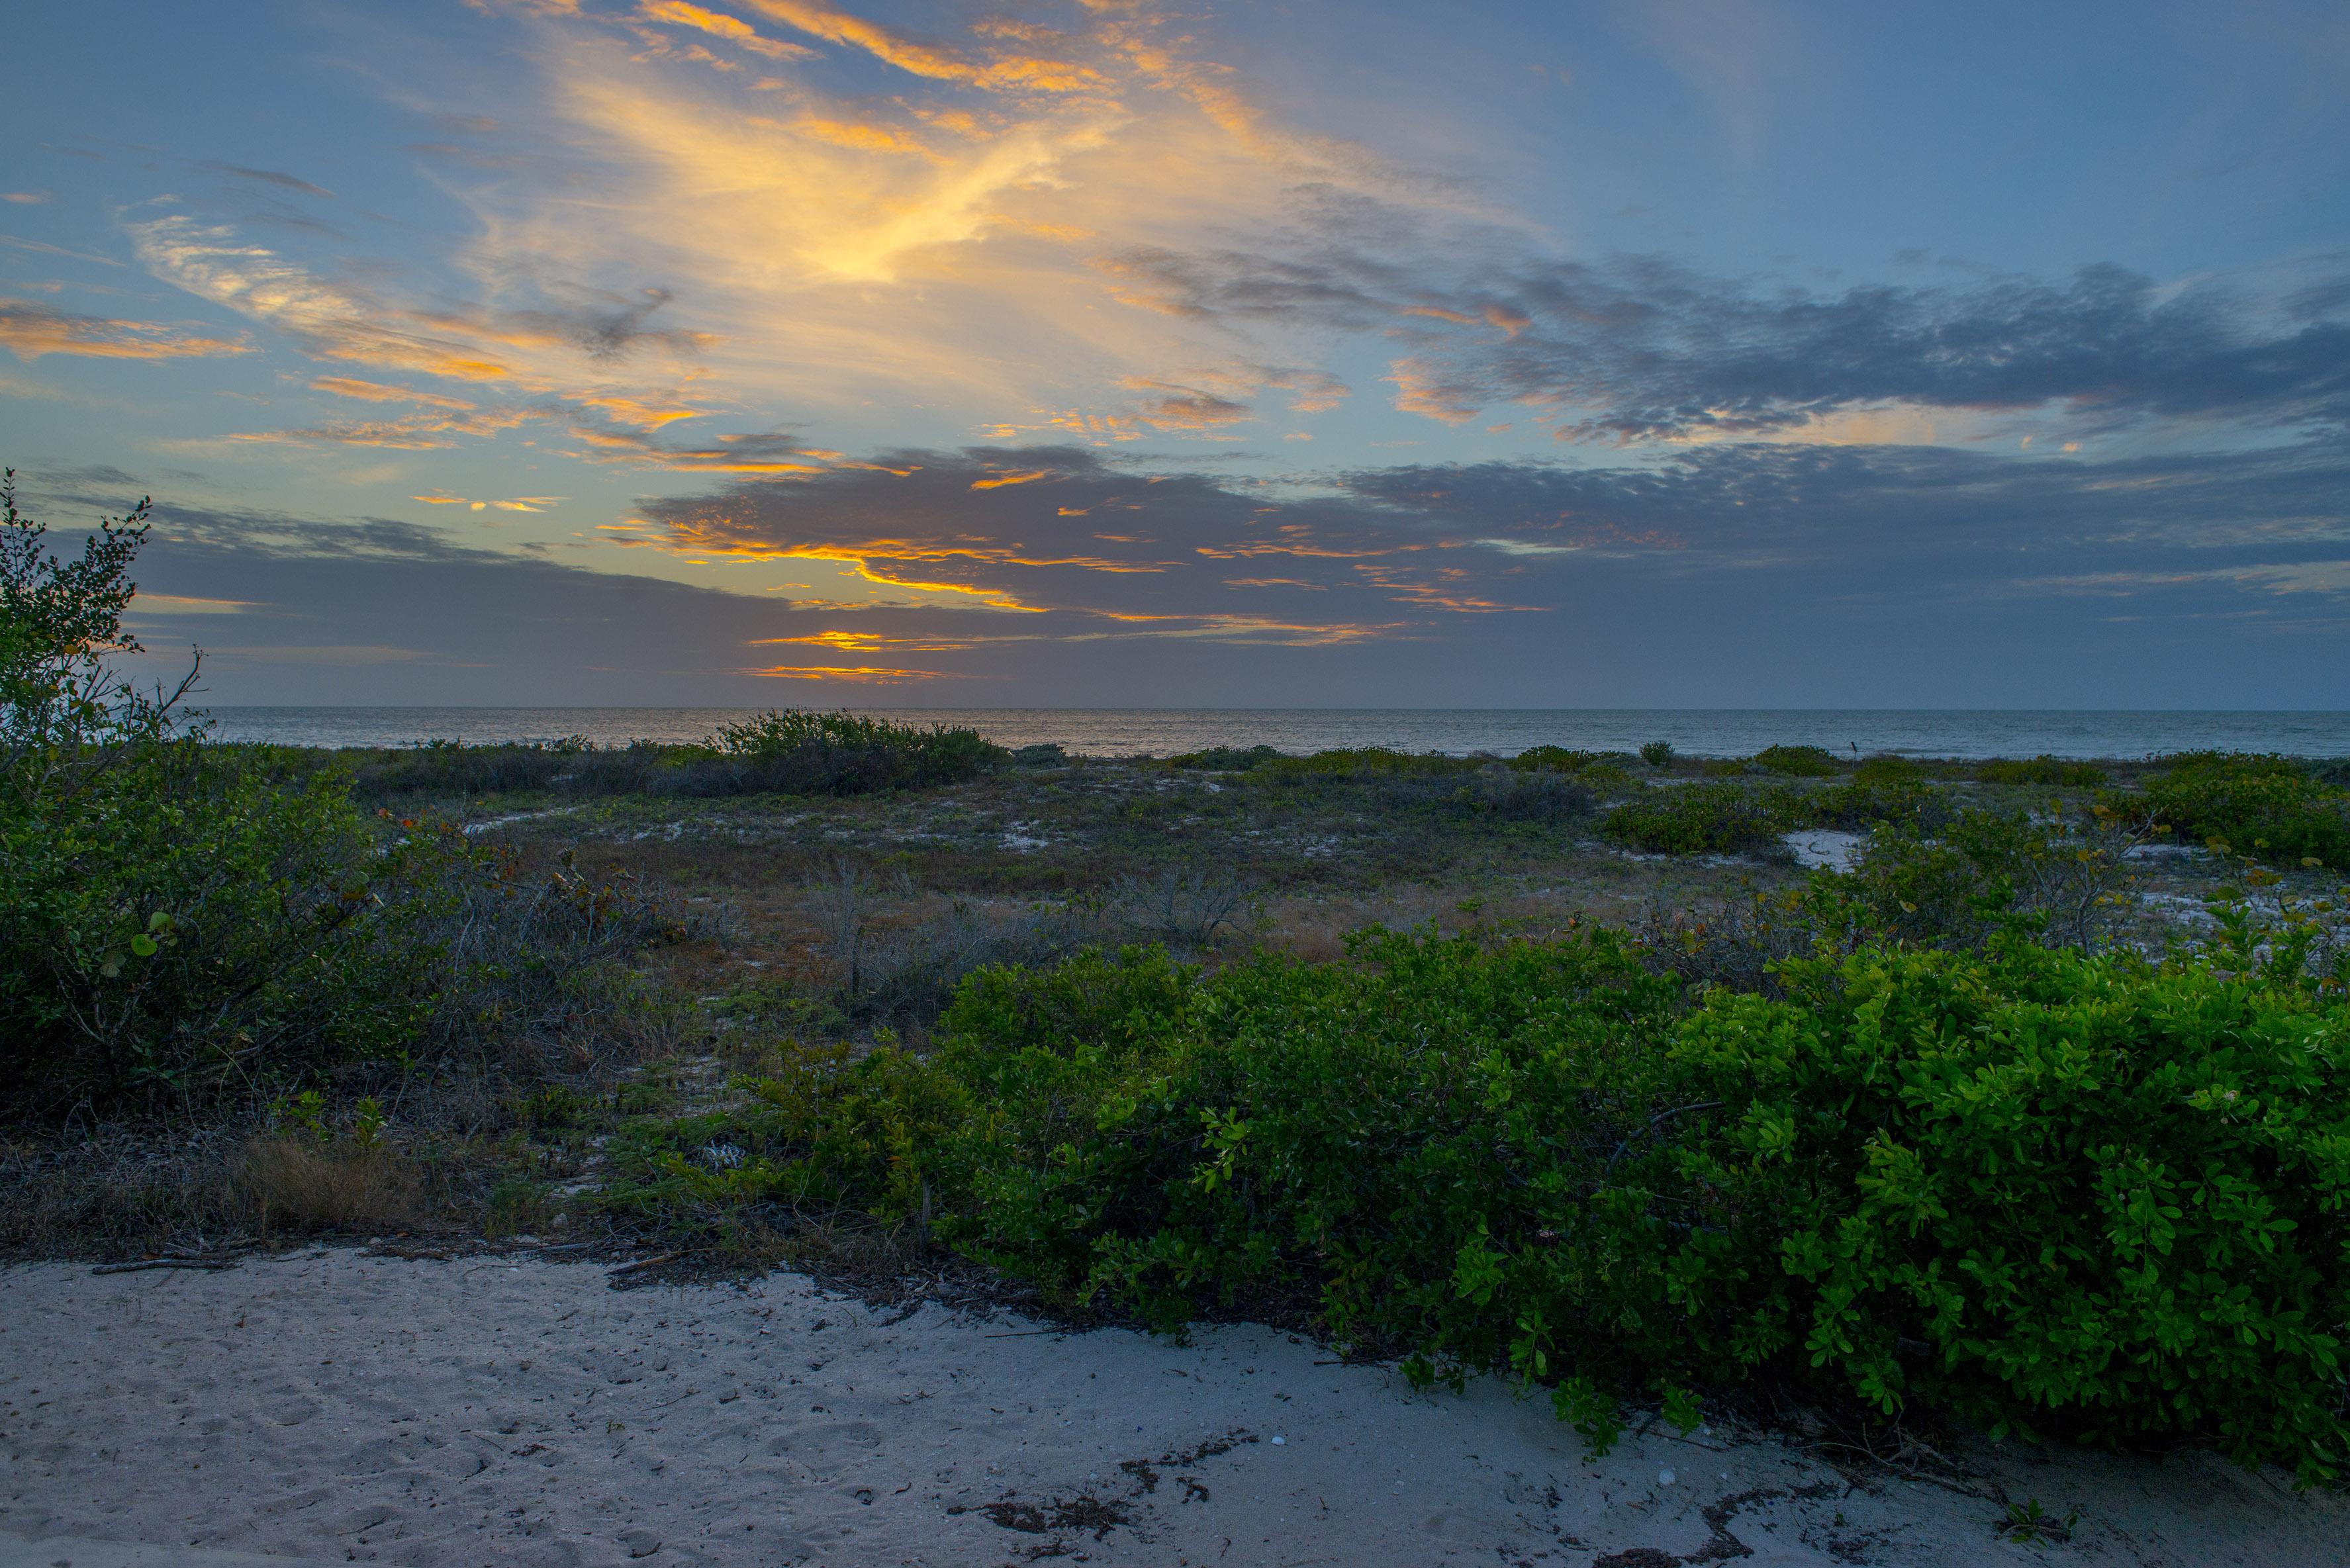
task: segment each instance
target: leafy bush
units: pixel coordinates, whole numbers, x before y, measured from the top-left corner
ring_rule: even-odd
[[[1862,846],[1847,876],[1815,882],[1811,903],[1825,919],[1852,933],[1850,940],[1939,948],[1977,948],[2002,931],[2085,948],[2097,946],[2114,915],[2128,902],[2119,891],[2126,877],[2125,857],[2137,840],[2111,814],[2085,813],[2072,820],[2035,817],[2028,814],[1968,810],[1929,824],[1915,817],[1881,824]]]
[[[2316,864],[2338,870],[2350,869],[2350,790],[2326,784],[2291,760],[2274,755],[2202,752],[2168,757],[2166,770],[2145,782],[2142,796],[2107,796],[2107,804],[2173,829],[2190,841],[2211,843],[2282,865]]]
[[[1611,1327],[1656,1296],[1669,1231],[1586,1221],[1582,1200],[1615,1173],[1638,1182],[1660,1168],[1646,1137],[1675,985],[1648,975],[1614,938],[1499,947],[1382,935],[1357,939],[1354,963],[1304,966],[1267,958],[1208,977],[1149,950],[1079,961],[1048,975],[995,971],[973,977],[947,1017],[941,1066],[992,1113],[944,1147],[937,1172],[957,1211],[941,1231],[966,1250],[1075,1303],[1103,1293],[1167,1328],[1201,1311],[1251,1309],[1293,1319],[1310,1313],[1341,1342],[1423,1353],[1422,1366],[1505,1366],[1522,1345],[1528,1376],[1544,1376],[1557,1345],[1609,1377],[1640,1381],[1638,1350],[1669,1345],[1679,1330],[1666,1314],[1648,1336]],[[1539,1307],[1522,1292],[1500,1301],[1482,1259],[1521,1248],[1557,1268]]]
[[[1894,784],[1923,782],[1928,775],[1926,769],[1910,758],[1890,753],[1877,753],[1865,758],[1854,768],[1853,782],[1872,784]]]
[[[1773,745],[1755,753],[1750,760],[1752,765],[1766,772],[1783,775],[1818,777],[1832,775],[1839,770],[1835,754],[1821,747],[1811,745]]]
[[[2157,964],[1998,940],[1966,954],[1878,948],[1782,963],[1784,1000],[1713,991],[1680,1017],[1677,986],[1613,935],[1586,930],[1548,944],[1366,935],[1342,964],[1256,961],[1209,975],[1140,949],[1041,971],[984,971],[964,983],[927,1062],[889,1051],[806,1064],[764,1085],[751,1110],[658,1134],[637,1156],[627,1202],[681,1205],[716,1226],[731,1202],[858,1207],[886,1219],[933,1213],[937,1236],[1076,1306],[1107,1301],[1168,1329],[1205,1312],[1310,1322],[1345,1345],[1400,1354],[1419,1377],[1490,1370],[1552,1386],[1558,1411],[1603,1443],[1617,1429],[1617,1402],[1765,1376],[1887,1412],[1923,1408],[2009,1430],[2102,1440],[2198,1439],[2323,1480],[2343,1473],[2350,1264],[2350,1013],[2306,988],[2190,957]],[[722,1134],[752,1152],[736,1166],[692,1150]]]
[[[429,1058],[446,1065],[460,1048],[485,1064],[509,1065],[516,1044],[547,1044],[605,977],[594,962],[646,935],[653,925],[639,901],[561,873],[546,884],[454,834],[369,816],[351,803],[344,776],[282,748],[213,746],[176,718],[172,697],[143,698],[109,668],[109,655],[136,648],[119,632],[144,514],[106,523],[75,560],[58,559],[0,485],[0,683],[6,741],[0,760],[0,1100],[13,1109],[51,1113],[79,1103],[104,1113],[235,1088],[249,1094],[350,1062]]]
[[[1479,759],[1453,756],[1440,753],[1408,753],[1383,746],[1326,750],[1304,756],[1275,755],[1260,764],[1265,774],[1276,779],[1324,775],[1370,776],[1383,774],[1440,775],[1475,772],[1484,764]]]
[[[1586,774],[1563,774],[1549,770],[1522,771],[1492,757],[1453,757],[1437,753],[1413,754],[1373,749],[1321,753],[1309,757],[1276,757],[1248,774],[1250,785],[1265,791],[1278,803],[1294,803],[1319,812],[1356,811],[1381,826],[1381,837],[1392,842],[1401,824],[1412,818],[1475,818],[1506,822],[1555,823],[1587,816],[1596,802]]]
[[[1736,1213],[1766,1215],[1776,1278],[1741,1277],[1759,1258],[1736,1234],[1691,1235],[1676,1262],[1691,1311],[1739,1303],[1738,1363],[1783,1357],[1890,1412],[1913,1400],[2002,1429],[2060,1431],[2106,1442],[2185,1438],[2214,1442],[2241,1459],[2281,1461],[2311,1481],[2338,1478],[2346,1452],[2345,1336],[2350,1316],[2350,1013],[2196,961],[2160,967],[2007,942],[1981,957],[1879,950],[1783,966],[1784,1002],[1717,992],[1680,1033],[1675,1059],[1723,1103],[1705,1138],[1686,1137],[1679,1174]]]
[[[1857,829],[1892,822],[1930,828],[1950,816],[1948,798],[1920,778],[1887,777],[1881,774],[1867,777],[1856,776],[1847,783],[1785,797],[1784,814],[1789,826],[1804,826]]]
[[[1284,754],[1271,745],[1259,745],[1243,748],[1219,745],[1199,751],[1175,754],[1168,759],[1170,766],[1220,771],[1244,771],[1273,761]]]
[[[849,794],[957,784],[1010,763],[1013,754],[970,729],[938,726],[928,730],[847,714],[780,711],[722,728],[707,745],[667,745],[643,742],[602,749],[577,737],[554,742],[471,745],[438,741],[405,750],[366,753],[351,758],[359,794],[368,798],[429,797],[541,789],[584,795],[639,794],[706,796],[759,794]]]
[[[1643,762],[1653,768],[1663,769],[1670,767],[1675,758],[1675,750],[1669,742],[1656,741],[1645,743],[1639,749],[1639,756]]]
[[[2028,760],[1993,759],[1978,763],[1973,774],[1978,782],[1999,784],[2056,787],[2101,788],[2108,782],[2106,771],[2095,763],[2068,760],[2044,754]]]
[[[1523,771],[1548,770],[1570,774],[1584,774],[1597,770],[1619,775],[1625,773],[1624,765],[1629,759],[1625,753],[1596,752],[1543,745],[1527,749],[1510,760],[1510,766]]]
[[[719,729],[713,742],[724,754],[804,775],[806,781],[793,793],[856,793],[880,788],[921,787],[960,782],[1004,764],[1011,754],[970,728],[935,725],[929,730],[843,712],[826,713],[785,709]]]
[[[1651,853],[1680,854],[1746,852],[1776,845],[1800,813],[1785,796],[1761,793],[1734,784],[1720,783],[1655,790],[1612,808],[1602,821],[1602,832],[1609,840]]]

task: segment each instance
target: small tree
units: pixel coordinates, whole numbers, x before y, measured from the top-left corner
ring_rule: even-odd
[[[137,590],[128,573],[148,534],[151,502],[145,497],[123,517],[101,517],[98,532],[85,537],[78,558],[63,558],[47,548],[46,526],[18,512],[13,470],[0,471],[0,742],[19,767],[33,763],[45,777],[64,753],[161,736],[169,729],[172,710],[194,682],[193,668],[172,693],[145,697],[109,664],[110,656],[145,651],[121,627],[121,617]]]

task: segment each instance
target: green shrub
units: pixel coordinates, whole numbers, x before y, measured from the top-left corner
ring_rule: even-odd
[[[1011,763],[1014,754],[967,728],[920,728],[847,714],[782,711],[723,727],[706,745],[671,745],[645,742],[601,748],[578,737],[550,742],[506,742],[475,745],[441,740],[405,749],[360,752],[345,756],[363,798],[419,796],[430,798],[539,790],[578,795],[633,794],[708,796],[757,794],[849,794],[957,784]],[[1062,756],[1055,746],[1049,759],[1029,753],[1027,765],[1043,765]]]
[[[1477,772],[1484,764],[1481,760],[1436,753],[1408,753],[1383,746],[1326,750],[1304,756],[1275,755],[1260,764],[1264,772],[1274,778],[1297,778],[1316,775],[1373,776],[1381,774],[1440,775]]]
[[[1291,1319],[1310,1314],[1342,1342],[1419,1353],[1422,1367],[1511,1366],[1542,1378],[1578,1369],[1638,1384],[1642,1356],[1669,1348],[1682,1332],[1670,1313],[1627,1336],[1624,1320],[1659,1301],[1671,1231],[1641,1222],[1644,1196],[1602,1203],[1617,1220],[1596,1224],[1584,1204],[1611,1176],[1636,1184],[1662,1169],[1646,1132],[1676,984],[1648,975],[1617,939],[1596,934],[1552,946],[1378,936],[1358,939],[1352,963],[1304,965],[1266,958],[1207,977],[1149,951],[1081,961],[1050,974],[996,971],[973,977],[945,1020],[941,1064],[990,1114],[949,1147],[940,1173],[959,1210],[942,1232],[968,1251],[1075,1303],[1102,1294],[1168,1328],[1201,1311],[1247,1309]],[[1497,1251],[1544,1274],[1540,1303],[1483,1279],[1482,1259]]]
[[[1752,765],[1769,773],[1792,776],[1823,777],[1832,775],[1839,770],[1835,754],[1821,747],[1810,745],[1773,745],[1755,753],[1750,760]]]
[[[1883,776],[1879,774],[1787,797],[1783,812],[1789,826],[1806,826],[1856,829],[1897,822],[1930,829],[1950,815],[1946,796],[1921,779]]]
[[[725,755],[752,764],[750,776],[774,781],[764,787],[794,794],[848,794],[891,788],[919,788],[961,782],[1007,763],[1011,754],[970,728],[938,725],[927,729],[846,713],[783,709],[719,729],[712,744]]]
[[[1243,748],[1219,745],[1202,750],[1171,755],[1168,760],[1170,766],[1220,771],[1244,771],[1275,760],[1284,754],[1271,745],[1259,745]]]
[[[1642,761],[1651,767],[1660,769],[1670,768],[1675,758],[1675,750],[1669,742],[1657,741],[1645,743],[1639,748],[1639,755]]]
[[[2215,843],[2236,852],[2282,865],[2317,864],[2337,870],[2350,870],[2350,791],[2324,783],[2291,760],[2272,755],[2203,752],[2182,753],[2166,759],[2166,770],[2146,781],[2141,796],[2109,795],[2107,805],[2174,830],[2189,842]]]
[[[1706,1137],[1683,1137],[1681,1176],[1738,1212],[1770,1215],[1777,1277],[1741,1279],[1755,1254],[1736,1235],[1690,1237],[1677,1262],[1692,1310],[1739,1302],[1742,1364],[1782,1357],[1890,1411],[1915,1401],[2004,1430],[2063,1432],[2109,1443],[2181,1438],[2213,1442],[2243,1461],[2279,1461],[2315,1482],[2343,1474],[2350,1290],[2350,1013],[2193,960],[2159,967],[2007,941],[1983,956],[1875,950],[1782,966],[1786,1001],[1716,993],[1681,1032],[1675,1058],[1724,1104]]]
[[[2350,1012],[2307,988],[2191,957],[2155,964],[1998,939],[1971,953],[1882,948],[1781,963],[1783,1001],[1717,990],[1681,1017],[1676,987],[1612,935],[1584,930],[1554,944],[1367,935],[1336,965],[1260,959],[1209,975],[1148,950],[975,976],[960,992],[933,1057],[841,1055],[763,1086],[753,1108],[645,1135],[628,1202],[682,1209],[720,1228],[754,1202],[906,1218],[934,1210],[937,1236],[1076,1306],[1107,1302],[1169,1329],[1206,1312],[1311,1324],[1346,1345],[1406,1356],[1416,1377],[1491,1371],[1552,1386],[1559,1412],[1604,1443],[1622,1396],[1667,1398],[1764,1376],[1826,1397],[2100,1442],[2196,1439],[2324,1481],[2344,1473],[2350,1251]]]
[[[2102,788],[2107,782],[2106,771],[2094,763],[2069,760],[2044,754],[2028,760],[1993,759],[1978,763],[1973,772],[1978,782],[1996,784],[2087,788]]]
[[[649,909],[629,893],[560,871],[543,879],[448,831],[368,815],[352,804],[344,774],[286,748],[213,746],[177,717],[172,697],[143,698],[109,668],[109,654],[136,649],[119,631],[144,514],[105,524],[75,560],[58,559],[3,482],[0,541],[0,1101],[13,1111],[51,1114],[78,1104],[106,1115],[228,1090],[265,1097],[286,1083],[369,1060],[508,1072],[542,1048],[562,1057],[583,1048],[571,1026],[626,987],[606,961],[655,928]]]
[[[1602,820],[1602,833],[1612,841],[1652,854],[1743,853],[1776,845],[1791,826],[1804,825],[1798,804],[1783,794],[1766,794],[1728,782],[1654,790],[1612,808]]]
[[[1854,782],[1873,784],[1894,784],[1923,782],[1928,776],[1927,772],[1919,763],[1908,758],[1890,753],[1879,753],[1864,758],[1854,770]]]
[[[1630,760],[1627,753],[1569,749],[1552,745],[1543,745],[1527,749],[1510,760],[1510,766],[1523,771],[1547,770],[1573,774],[1586,773],[1596,769],[1620,774],[1624,773],[1624,764]]]

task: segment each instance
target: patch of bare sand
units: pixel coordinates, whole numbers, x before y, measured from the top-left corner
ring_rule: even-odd
[[[748,1285],[610,1288],[601,1269],[522,1259],[400,1261],[335,1251],[252,1261],[235,1272],[92,1276],[84,1267],[43,1263],[0,1272],[0,1562],[48,1562],[74,1538],[328,1560],[431,1564],[1014,1564],[1048,1557],[1101,1564],[1525,1563],[1659,1568],[1674,1562],[1926,1564],[2084,1561],[2207,1565],[2340,1563],[2350,1508],[2198,1455],[2155,1461],[2010,1450],[1986,1459],[1985,1496],[1879,1478],[1859,1483],[1776,1443],[1639,1436],[1597,1461],[1546,1410],[1494,1385],[1416,1395],[1389,1371],[1334,1366],[1317,1346],[1261,1327],[1210,1329],[1187,1348],[1115,1330],[1076,1335],[925,1306],[900,1317],[780,1273]],[[2070,1545],[2020,1545],[1996,1539],[1998,1492],[2078,1520]]]

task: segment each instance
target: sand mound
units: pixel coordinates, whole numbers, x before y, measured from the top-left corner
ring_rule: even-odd
[[[2096,1560],[2137,1563],[2338,1563],[2350,1533],[2350,1506],[2196,1455],[2155,1461],[2010,1450],[1986,1457],[1977,1492],[1846,1475],[1774,1443],[1640,1436],[1596,1462],[1546,1409],[1492,1386],[1420,1396],[1380,1368],[1335,1366],[1315,1345],[1257,1327],[1205,1331],[1187,1348],[1118,1331],[1076,1335],[926,1306],[904,1314],[874,1310],[783,1273],[749,1285],[610,1289],[601,1269],[515,1258],[412,1262],[338,1251],[255,1261],[230,1272],[101,1275],[47,1263],[0,1272],[0,1565],[75,1560],[97,1568],[178,1559],[74,1550],[70,1538],[313,1559],[428,1564],[981,1564],[1055,1558],[1104,1564],[1534,1563],[1659,1568],[1674,1562],[1911,1564]],[[2069,1544],[2014,1545],[1996,1537],[2004,1500],[2079,1516]]]

